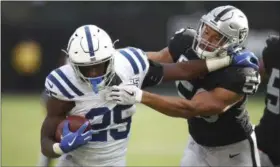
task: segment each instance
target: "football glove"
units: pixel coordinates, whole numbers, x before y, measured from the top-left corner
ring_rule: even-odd
[[[87,127],[89,123],[89,122],[84,123],[76,132],[71,132],[69,128],[69,120],[65,121],[63,129],[61,143],[60,141],[59,146],[63,153],[67,153],[89,142],[92,138],[93,131],[92,130],[85,132],[84,132]]]
[[[134,85],[121,85],[119,86],[113,86],[109,89],[111,89],[111,91],[105,95],[106,100],[111,101],[113,101],[117,103],[117,104],[124,105],[132,105],[136,103],[140,103],[142,99],[142,97],[143,91]]]
[[[256,69],[254,70],[259,70],[259,61],[257,56],[252,52],[246,49],[242,50],[244,48],[229,48],[228,53],[229,57],[230,55],[232,60],[231,63],[233,65],[245,67],[250,67]]]

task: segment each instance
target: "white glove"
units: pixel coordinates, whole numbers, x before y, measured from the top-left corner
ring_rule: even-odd
[[[105,99],[109,101],[113,101],[118,104],[123,105],[132,105],[136,103],[140,103],[142,99],[142,97],[143,91],[134,85],[121,85],[119,86],[112,86],[110,89],[111,91],[105,95]]]

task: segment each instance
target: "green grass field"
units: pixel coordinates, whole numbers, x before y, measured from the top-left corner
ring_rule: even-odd
[[[142,105],[137,105],[137,112],[134,116],[133,119],[130,142],[128,148],[127,165],[132,166],[178,166],[185,146],[187,141],[188,133],[186,121],[185,119],[172,118],[162,115],[147,107]],[[36,165],[39,154],[40,147],[39,143],[40,129],[44,116],[44,111],[40,104],[39,96],[22,96],[2,95],[2,156],[2,166],[32,166]],[[251,119],[254,124],[258,123],[263,111],[264,103],[262,97],[250,99],[248,107],[250,113]]]

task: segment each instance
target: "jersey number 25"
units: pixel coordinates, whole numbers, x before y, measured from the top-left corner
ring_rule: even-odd
[[[108,132],[111,137],[115,140],[117,140],[127,138],[128,134],[130,130],[131,122],[131,117],[130,115],[125,118],[123,118],[122,113],[123,110],[129,109],[133,105],[128,105],[124,106],[116,105],[111,111],[110,109],[106,107],[96,108],[91,109],[86,115],[86,118],[90,120],[94,120],[95,122],[94,118],[100,115],[102,119],[98,122],[96,121],[92,126],[93,131],[96,130],[96,133],[93,134],[91,142],[92,141],[99,141],[101,142],[108,141]],[[125,129],[121,131],[120,132],[117,126],[124,123],[125,125]],[[116,126],[116,128],[113,128],[107,129],[112,123],[110,122],[113,122]]]

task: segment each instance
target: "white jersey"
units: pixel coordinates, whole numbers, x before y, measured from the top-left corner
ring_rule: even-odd
[[[97,94],[84,82],[78,78],[70,64],[67,64],[55,70],[54,70],[47,76],[45,84],[46,89],[55,97],[62,100],[75,102],[75,106],[69,113],[69,115],[83,115],[89,120],[92,126],[92,129],[96,131],[91,141],[87,144],[69,153],[74,163],[80,166],[110,166],[121,160],[125,159],[131,124],[131,116],[135,113],[136,109],[135,105],[129,106],[125,106],[117,105],[112,102],[108,102],[104,100],[104,94],[107,90],[106,89],[101,91]],[[118,76],[123,84],[127,84],[128,83],[137,85],[140,88],[149,68],[149,63],[146,55],[142,50],[135,48],[125,48],[117,51],[115,55],[114,63],[116,76]]]

